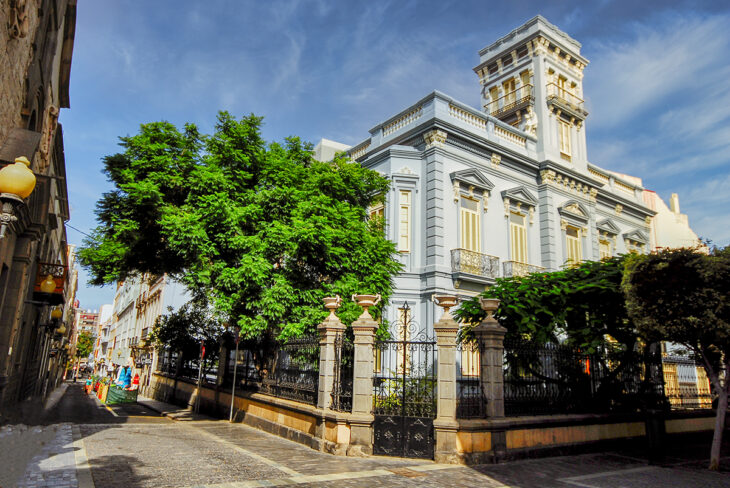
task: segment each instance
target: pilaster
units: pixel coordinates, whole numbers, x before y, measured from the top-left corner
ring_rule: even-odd
[[[374,417],[372,413],[373,399],[373,375],[374,371],[373,352],[374,335],[378,325],[369,313],[368,308],[376,304],[381,296],[365,295],[357,295],[353,297],[364,310],[362,314],[352,325],[354,336],[353,402],[350,423],[351,430],[350,444],[347,450],[347,455],[360,456],[372,454],[373,440],[373,425]]]
[[[437,385],[438,396],[437,401],[437,417],[434,421],[435,439],[436,443],[434,456],[437,463],[459,463],[460,459],[457,452],[456,439],[458,428],[458,424],[456,420],[456,337],[459,326],[450,314],[449,309],[457,304],[457,296],[441,295],[433,297],[435,302],[445,310],[441,319],[434,324],[438,350]]]
[[[474,329],[480,348],[481,367],[480,376],[480,384],[487,401],[486,408],[488,418],[504,418],[504,382],[503,361],[504,337],[507,329],[499,325],[498,321],[492,315],[499,305],[499,300],[480,298],[480,305],[487,313],[487,317]]]
[[[319,383],[319,387],[317,404],[318,408],[326,409],[330,408],[332,400],[332,393],[334,382],[336,364],[335,343],[336,336],[344,331],[345,327],[335,313],[336,309],[341,305],[341,299],[338,295],[334,297],[328,297],[324,299],[325,306],[330,312],[329,316],[317,327],[320,338]]]

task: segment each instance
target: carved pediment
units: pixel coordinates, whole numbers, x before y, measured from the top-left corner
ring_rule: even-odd
[[[623,234],[624,240],[633,241],[645,244],[648,244],[649,241],[647,236],[641,231],[637,229]]]
[[[596,224],[597,229],[601,232],[614,236],[619,234],[620,230],[617,225],[613,223],[610,219],[604,219]]]
[[[450,173],[450,175],[452,182],[459,182],[465,184],[467,187],[472,186],[483,191],[489,192],[494,188],[494,184],[484,176],[482,172],[476,169],[471,168],[463,170]]]
[[[534,207],[538,205],[538,201],[524,186],[521,186],[502,191],[501,194],[503,199],[513,201],[529,207]]]
[[[569,200],[557,209],[561,216],[571,220],[580,222],[583,225],[587,223],[589,216],[589,212],[585,206],[576,200]]]

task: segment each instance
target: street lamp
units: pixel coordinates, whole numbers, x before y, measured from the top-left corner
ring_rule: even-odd
[[[25,205],[23,199],[27,198],[32,192],[36,183],[36,177],[29,168],[30,162],[24,155],[15,159],[15,164],[4,166],[0,171],[0,202],[2,206],[0,213],[0,238],[3,238],[8,227],[18,220],[17,213],[19,208]]]

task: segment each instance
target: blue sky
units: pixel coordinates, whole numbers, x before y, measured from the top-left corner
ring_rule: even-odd
[[[208,133],[218,110],[265,116],[263,136],[271,142],[294,134],[314,143],[323,137],[352,145],[365,139],[371,127],[436,89],[474,107],[480,107],[478,79],[471,69],[478,63],[477,51],[539,13],[583,44],[582,54],[591,61],[585,71],[584,90],[589,116],[586,122],[589,161],[605,168],[642,177],[646,188],[656,191],[666,202],[674,191],[695,232],[719,245],[730,245],[730,6],[727,2],[618,1],[554,2],[509,1],[316,1],[157,0],[151,3],[98,0],[79,3],[71,79],[71,108],[62,110],[72,226],[85,232],[94,226],[94,202],[110,187],[101,171],[103,156],[118,152],[118,137],[137,133],[139,124],[164,119],[179,125],[192,121]],[[81,271],[78,296],[82,307],[94,309],[113,300],[113,287],[89,288]],[[81,244],[82,234],[69,228],[69,243]]]

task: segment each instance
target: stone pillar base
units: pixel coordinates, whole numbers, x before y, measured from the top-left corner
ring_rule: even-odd
[[[448,464],[463,464],[464,461],[457,451],[457,444],[456,439],[459,426],[458,422],[450,419],[440,419],[436,418],[434,422],[435,448],[434,459],[437,463]]]
[[[372,425],[375,418],[371,415],[353,415],[350,420],[350,440],[347,452],[347,456],[363,457],[372,455],[373,449],[373,432]]]

